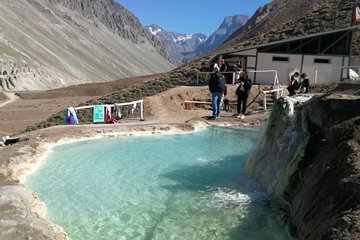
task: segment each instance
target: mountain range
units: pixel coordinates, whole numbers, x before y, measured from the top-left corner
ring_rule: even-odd
[[[259,44],[349,26],[351,18],[351,8],[354,1],[344,0],[276,0],[259,8],[249,20],[246,16],[226,17],[217,31],[207,38],[202,34],[168,34],[158,26],[151,26],[151,32],[143,27],[137,17],[113,0],[27,0],[21,1],[1,0],[0,8],[0,90],[41,90],[91,82],[99,82],[169,71],[171,84],[178,84],[188,81],[192,72],[198,71],[215,53],[232,50],[246,46]],[[360,37],[354,37],[353,46],[353,53],[357,55],[360,51]],[[156,37],[161,33],[171,47],[164,47],[164,42]],[[180,67],[175,66],[187,62]]]
[[[179,64],[186,62],[186,56],[190,53],[194,52],[197,47],[206,41],[207,38],[206,35],[199,33],[189,34],[181,33],[169,32],[165,30],[160,26],[156,24],[152,24],[144,27],[146,29],[152,34],[159,39],[159,40],[164,46],[170,58],[175,62]]]
[[[143,27],[146,29],[159,39],[161,43],[163,43],[168,54],[171,59],[178,64],[182,64],[192,60],[201,55],[209,52],[219,47],[226,40],[237,30],[241,27],[248,21],[249,17],[244,15],[237,15],[233,16],[229,16],[225,17],[223,21],[220,25],[218,29],[207,38],[205,34],[199,33],[190,34],[169,32],[165,30],[160,26],[156,24],[150,25]]]

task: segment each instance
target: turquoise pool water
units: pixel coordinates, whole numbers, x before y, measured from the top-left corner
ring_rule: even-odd
[[[36,172],[27,178],[26,184],[39,194],[39,198],[48,206],[48,217],[51,221],[61,225],[73,240],[149,239],[207,239],[289,239],[287,232],[274,211],[268,207],[262,193],[256,190],[256,184],[244,174],[243,166],[254,144],[259,139],[259,132],[251,130],[243,130],[227,128],[208,128],[208,129],[189,134],[160,136],[108,138],[84,141],[56,146],[52,149],[44,162]]]

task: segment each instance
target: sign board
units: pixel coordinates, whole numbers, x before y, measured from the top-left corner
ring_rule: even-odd
[[[93,109],[93,123],[95,123],[104,122],[104,118],[105,114],[104,107],[103,105],[95,105]]]

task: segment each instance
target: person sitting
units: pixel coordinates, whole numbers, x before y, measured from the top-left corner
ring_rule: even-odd
[[[302,73],[301,77],[300,77],[302,80],[300,84],[300,92],[303,93],[308,93],[309,91],[309,87],[310,83],[309,79],[306,74],[307,73]]]
[[[295,71],[292,75],[292,72],[289,76],[288,81],[288,85],[287,89],[289,92],[289,96],[296,95],[295,90],[298,90],[300,88],[300,84],[297,78],[298,78],[300,74],[298,73],[300,72]]]

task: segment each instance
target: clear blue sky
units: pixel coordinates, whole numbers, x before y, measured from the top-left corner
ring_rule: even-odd
[[[241,15],[248,15],[250,18],[256,10],[267,3],[271,2],[271,0],[225,0],[221,1],[209,0],[116,0],[119,4],[123,6],[135,15],[140,21],[143,26],[153,24],[158,24],[167,31],[181,33],[202,33],[208,36],[215,31],[216,31],[226,16]]]

